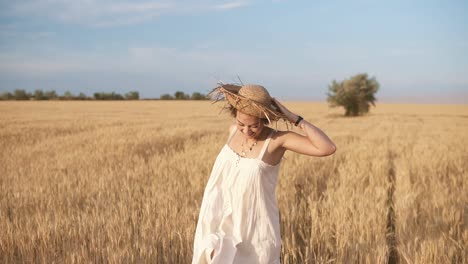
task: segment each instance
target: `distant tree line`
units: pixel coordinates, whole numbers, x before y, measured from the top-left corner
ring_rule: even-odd
[[[17,89],[12,92],[0,92],[0,100],[139,100],[140,96],[138,91],[131,91],[122,95],[118,93],[114,92],[97,92],[92,95],[94,96],[88,96],[84,93],[74,94],[68,90],[61,95],[57,94],[56,90],[51,90],[45,91],[38,89],[33,92],[29,92],[25,90],[21,89]],[[210,99],[205,95],[195,91],[192,95],[186,94],[182,91],[178,91],[173,94],[175,95],[166,94],[159,96],[161,97],[154,100],[205,100]]]
[[[98,92],[94,93],[92,97],[88,96],[84,93],[74,94],[69,91],[64,92],[63,95],[60,95],[54,90],[45,91],[38,89],[33,92],[29,92],[22,89],[17,89],[12,92],[4,92],[0,93],[0,100],[140,100],[139,92],[135,91],[131,91],[123,95],[113,92],[109,93],[103,92]]]
[[[177,91],[173,94],[175,95],[165,94],[161,95],[159,99],[162,100],[209,100],[209,97],[201,93],[197,92],[193,92],[192,95],[186,94],[184,92],[180,91]]]

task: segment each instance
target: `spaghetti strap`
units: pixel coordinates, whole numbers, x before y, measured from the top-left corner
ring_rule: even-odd
[[[276,130],[272,130],[268,136],[262,147],[261,151],[259,155],[259,159],[262,160],[263,160],[264,153],[265,153],[270,141],[272,136],[275,131]]]
[[[226,144],[229,145],[230,142],[232,138],[237,130],[237,126],[235,126],[234,129],[231,130]]]

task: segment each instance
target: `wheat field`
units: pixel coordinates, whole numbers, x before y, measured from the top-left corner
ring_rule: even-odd
[[[191,263],[193,239],[204,188],[216,156],[225,142],[232,119],[220,111],[219,105],[208,102],[183,101],[65,102],[61,101],[32,102],[0,102],[0,263]],[[325,103],[285,102],[286,106],[326,132],[337,146],[337,152],[332,156],[321,158],[307,157],[287,152],[281,168],[276,193],[281,217],[282,263],[468,263],[468,105],[433,105],[379,104],[365,117],[343,118],[341,109],[330,109]],[[277,129],[287,129],[280,123]]]

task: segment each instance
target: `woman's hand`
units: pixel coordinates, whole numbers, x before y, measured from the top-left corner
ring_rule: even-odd
[[[274,103],[284,115],[285,115],[289,122],[294,123],[297,121],[298,115],[295,114],[290,111],[275,98],[272,98],[272,99]]]

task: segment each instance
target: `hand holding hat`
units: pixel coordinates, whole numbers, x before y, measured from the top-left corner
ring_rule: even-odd
[[[286,117],[288,121],[292,123],[296,122],[298,115],[295,114],[290,111],[282,104],[275,98],[273,96],[272,101],[276,107],[277,106],[278,108],[281,112]]]
[[[274,107],[274,102],[268,92],[263,86],[257,85],[252,85],[252,84],[240,86],[232,84],[221,84],[208,94],[217,101],[224,99],[226,99],[227,103],[238,110],[250,115],[262,118],[268,119],[269,122],[282,119],[286,120],[286,116],[280,111],[279,107]]]

